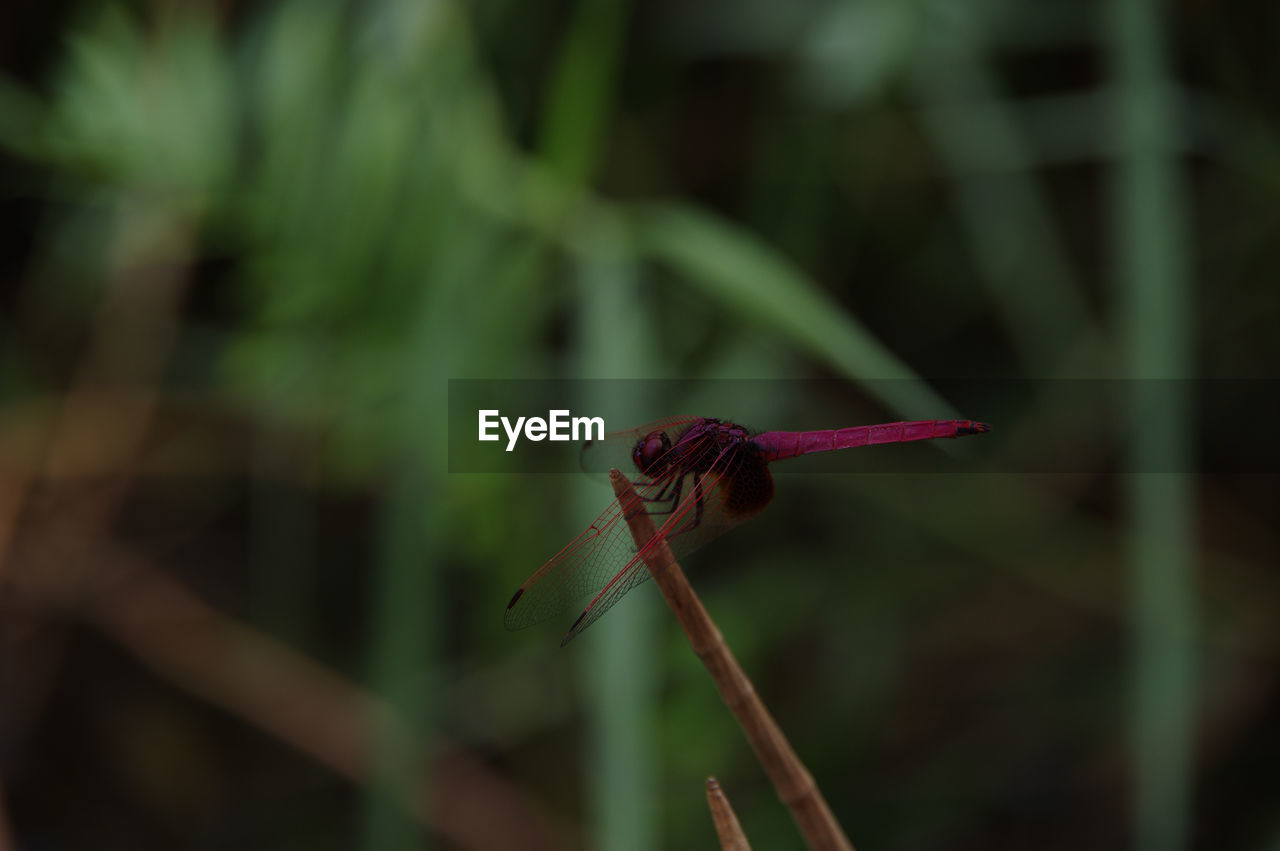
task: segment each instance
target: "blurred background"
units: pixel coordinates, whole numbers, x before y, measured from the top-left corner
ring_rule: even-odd
[[[729,416],[769,429],[842,427],[821,411],[854,404],[872,421],[961,415],[995,422],[984,458],[1047,444],[1079,460],[1070,473],[925,472],[946,448],[924,446],[915,474],[785,475],[769,512],[687,560],[686,571],[857,847],[870,849],[1280,849],[1277,478],[1250,470],[1237,425],[1275,424],[1280,251],[1280,8],[1265,3],[874,0],[517,3],[511,1],[19,2],[0,17],[0,848],[673,849],[714,848],[703,778],[718,776],[756,849],[801,848],[797,831],[652,585],[642,587],[562,651],[563,623],[510,634],[500,624],[511,591],[604,508],[610,493],[584,476],[450,474],[446,449],[449,378],[822,379],[828,395],[735,393],[733,410],[704,410],[697,395],[609,383],[579,405],[629,406],[636,423],[677,413]],[[1005,421],[935,388],[954,377],[1029,382],[1031,403]],[[1085,423],[1054,388],[1112,378],[1136,379],[1115,423]],[[1214,408],[1192,378],[1248,378],[1230,414]],[[1245,459],[1226,472],[1196,465],[1218,451]]]

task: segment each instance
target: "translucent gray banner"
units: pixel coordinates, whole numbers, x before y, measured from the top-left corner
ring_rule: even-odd
[[[648,422],[677,417],[711,417],[741,425],[753,432],[828,430],[898,421],[969,419],[991,424],[992,432],[953,439],[870,445],[776,461],[771,468],[778,473],[922,473],[1126,474],[1130,473],[1280,474],[1280,403],[1275,379],[1119,380],[1050,380],[946,379],[923,381],[772,380],[525,380],[457,379],[449,381],[449,471],[455,473],[580,473],[585,468],[580,447],[589,433],[629,431]],[[586,461],[588,467],[629,462],[629,451]]]

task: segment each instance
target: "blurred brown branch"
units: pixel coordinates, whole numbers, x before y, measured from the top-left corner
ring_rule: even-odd
[[[664,539],[654,540],[656,533],[653,523],[628,479],[619,470],[610,471],[611,484],[622,505],[635,542],[662,593],[687,634],[695,652],[705,665],[726,704],[733,712],[784,803],[789,807],[809,847],[818,851],[852,851],[853,846],[836,820],[815,782],[774,720],[691,586]]]
[[[59,663],[66,622],[76,619],[94,626],[160,678],[223,709],[354,783],[371,783],[374,740],[387,729],[407,743],[414,742],[402,718],[380,700],[288,646],[206,604],[153,563],[113,539],[111,522],[137,476],[152,464],[186,470],[217,468],[225,453],[208,454],[210,436],[225,448],[227,428],[201,429],[196,445],[156,452],[155,419],[162,402],[159,383],[180,327],[179,306],[186,288],[193,229],[146,206],[122,204],[106,291],[75,379],[62,399],[6,409],[0,417],[0,596],[6,616],[0,622],[0,673],[12,678],[13,730],[35,717]],[[415,782],[400,790],[402,805],[421,823],[463,848],[547,848],[571,829],[546,819],[519,789],[458,746],[433,738]],[[15,846],[0,798],[0,851]]]
[[[407,743],[414,739],[401,718],[385,703],[297,651],[203,603],[183,587],[138,558],[117,551],[109,557],[130,580],[98,598],[86,618],[163,679],[222,708],[349,780],[362,785],[371,781],[374,744],[380,729]],[[403,806],[422,822],[464,848],[551,847],[548,828],[521,791],[459,747],[438,740],[432,743],[433,759],[410,788],[401,789]]]
[[[0,592],[17,584],[12,574],[19,527],[41,477],[65,478],[67,468],[82,464],[80,456],[87,450],[112,457],[117,477],[109,488],[77,506],[83,531],[89,534],[105,528],[128,485],[156,403],[158,383],[178,331],[178,307],[185,292],[192,241],[191,225],[181,218],[157,214],[159,207],[125,200],[120,203],[103,299],[91,328],[89,342],[71,386],[46,428],[29,429],[19,442],[19,452],[7,449],[5,454],[41,460],[34,464],[14,463],[12,458],[0,457],[4,474],[0,488]],[[136,388],[126,402],[115,405],[111,418],[94,419],[84,403],[97,387],[131,385]],[[0,635],[9,650],[41,632],[39,623],[18,619],[4,624]],[[43,693],[26,693],[24,710],[31,712]],[[0,847],[11,841],[4,819],[0,819]],[[59,653],[55,651],[42,661],[56,668]],[[26,545],[32,546],[39,536],[29,534]]]
[[[750,846],[728,798],[714,777],[708,777],[706,784],[708,803],[722,851],[750,851]]]
[[[221,708],[354,783],[371,782],[374,745],[379,729],[408,743],[414,740],[400,717],[386,704],[296,650],[213,608],[144,559],[107,541],[97,540],[48,554],[51,561],[22,559],[22,572],[43,578],[19,583],[22,598],[43,611],[73,610],[162,679]],[[520,790],[458,746],[433,739],[431,759],[411,786],[402,790],[401,804],[421,822],[463,848],[487,849],[497,847],[551,848],[553,836],[566,830],[543,817]],[[84,558],[93,566],[75,565]]]
[[[159,392],[157,387],[179,329],[178,309],[186,288],[193,237],[190,223],[163,215],[157,205],[121,200],[103,299],[92,325],[89,342],[71,386],[46,429],[27,429],[19,445],[41,462],[38,469],[3,458],[6,483],[0,487],[0,576],[6,571],[21,513],[40,474],[56,479],[85,464],[84,455],[109,456],[120,479],[115,497],[98,500],[96,523],[106,523],[129,479],[131,470],[144,442]],[[101,388],[131,387],[129,394],[115,398],[110,417],[95,417],[94,397]]]

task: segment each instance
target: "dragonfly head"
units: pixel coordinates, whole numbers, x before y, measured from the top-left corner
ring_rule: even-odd
[[[671,449],[671,442],[665,431],[658,430],[650,432],[638,441],[633,450],[633,461],[641,473],[650,476],[660,474],[669,462],[669,453]]]

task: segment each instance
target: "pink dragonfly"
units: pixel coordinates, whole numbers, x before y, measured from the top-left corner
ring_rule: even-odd
[[[586,469],[601,469],[598,461],[619,458],[612,466],[630,470],[635,489],[658,527],[658,533],[641,551],[635,549],[621,505],[617,499],[581,534],[530,576],[511,598],[504,618],[507,629],[523,629],[585,602],[584,608],[562,641],[562,646],[580,634],[632,589],[651,577],[643,559],[659,539],[665,538],[678,559],[762,511],[772,499],[773,483],[767,463],[806,454],[872,445],[964,436],[990,431],[989,425],[968,420],[940,420],[901,422],[821,431],[752,433],[742,426],[712,418],[676,417],[604,436],[604,440],[588,442],[583,450]]]

